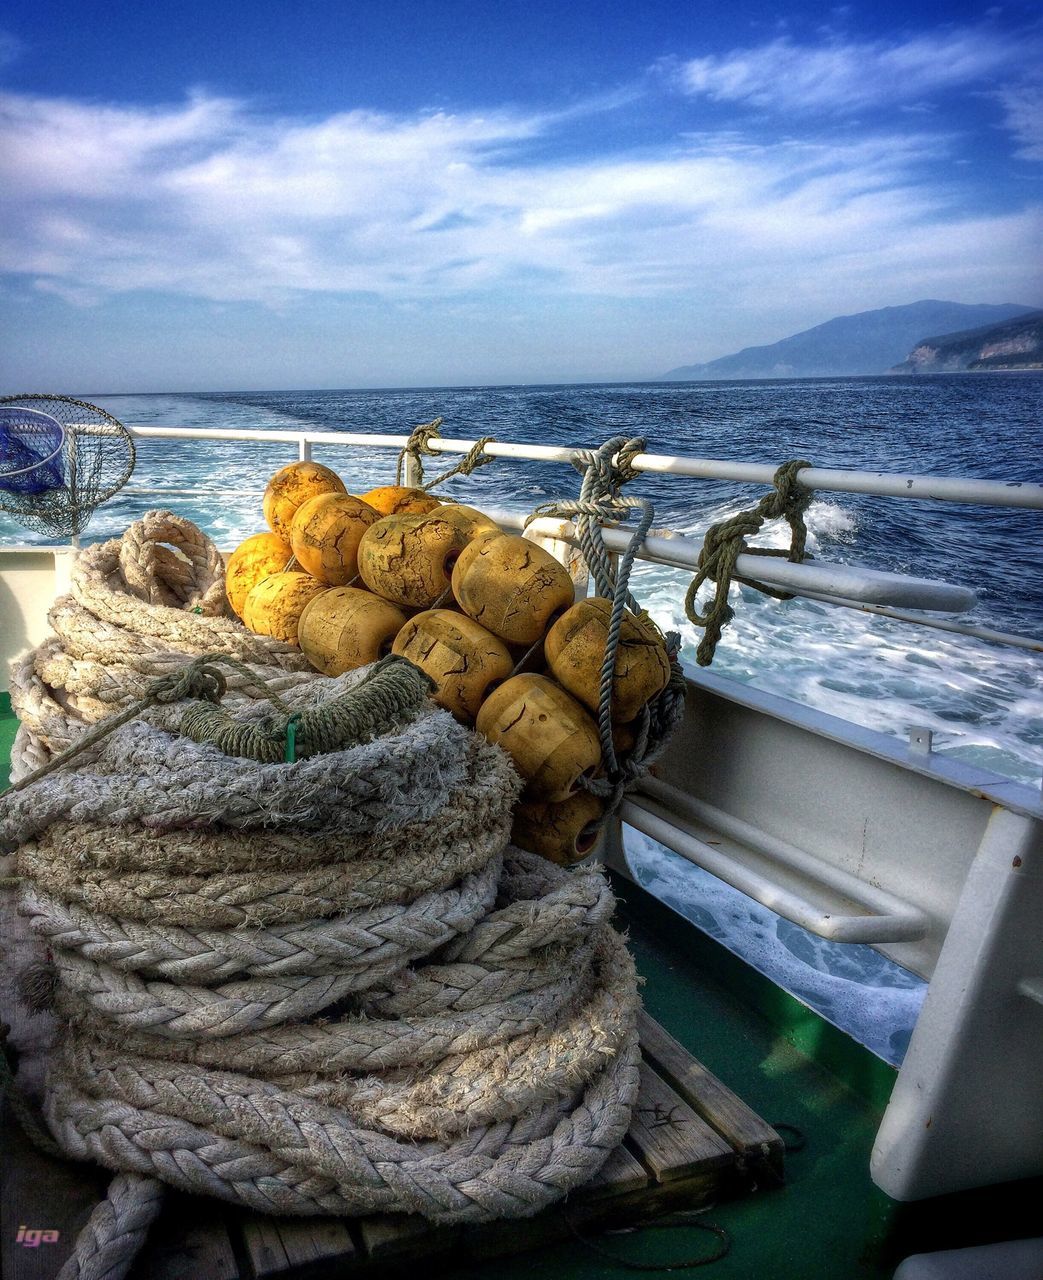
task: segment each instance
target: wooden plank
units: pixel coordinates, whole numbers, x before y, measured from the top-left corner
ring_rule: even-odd
[[[693,1056],[656,1021],[643,1011],[639,1014],[638,1029],[643,1053],[657,1071],[699,1115],[750,1163],[766,1162],[781,1176],[784,1159],[784,1144],[779,1134]]]
[[[103,1198],[110,1176],[92,1166],[64,1161],[43,1154],[25,1137],[8,1110],[0,1107],[0,1242],[0,1272],[5,1280],[51,1280],[71,1253],[79,1233],[96,1204]],[[58,1232],[57,1240],[46,1240],[35,1232]]]
[[[641,1081],[638,1099],[628,1137],[638,1150],[641,1159],[652,1171],[660,1183],[718,1170],[736,1163],[736,1153],[668,1084],[655,1074],[647,1063],[643,1063],[640,1072]]]
[[[262,1215],[244,1214],[240,1220],[243,1243],[250,1265],[257,1280],[283,1275],[289,1268],[289,1261],[275,1219]]]
[[[417,1254],[425,1256],[445,1251],[454,1244],[460,1233],[460,1227],[435,1227],[420,1215],[385,1214],[362,1219],[357,1223],[368,1257],[379,1258]]]
[[[357,1250],[345,1222],[335,1219],[279,1219],[276,1224],[289,1265],[296,1274],[315,1269],[337,1262],[348,1265],[356,1259]]]
[[[592,1201],[631,1195],[646,1188],[652,1180],[648,1171],[624,1146],[620,1146],[611,1155],[597,1176],[570,1196],[570,1203],[586,1203]]]
[[[225,1221],[226,1207],[218,1202],[201,1197],[192,1197],[169,1191],[161,1213],[151,1229],[145,1247],[133,1267],[132,1276],[146,1277],[150,1280],[197,1280],[201,1276],[211,1280],[239,1280],[239,1269]]]

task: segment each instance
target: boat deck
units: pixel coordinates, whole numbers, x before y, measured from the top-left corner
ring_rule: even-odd
[[[785,1184],[714,1204],[703,1217],[729,1232],[732,1248],[707,1273],[724,1280],[769,1276],[780,1280],[883,1280],[908,1253],[1029,1235],[1039,1226],[1029,1216],[1029,1205],[1039,1203],[1040,1185],[1004,1187],[907,1206],[892,1203],[869,1182],[868,1170],[871,1145],[895,1072],[640,889],[619,880],[620,916],[645,983],[642,994],[648,1014],[754,1111],[790,1139],[792,1125],[803,1136],[803,1148],[786,1156]],[[587,1242],[643,1265],[702,1256],[716,1247],[715,1238],[695,1227],[646,1229],[581,1239],[571,1236],[540,1244],[538,1233],[522,1229],[515,1237],[516,1254],[495,1257],[455,1254],[423,1261],[426,1272],[478,1279],[495,1267],[498,1280],[520,1280],[533,1274],[595,1280],[625,1275],[626,1267],[608,1260]],[[195,1244],[193,1255],[168,1253],[168,1270],[137,1267],[133,1276],[202,1278],[226,1274],[208,1242],[206,1223],[227,1211],[223,1206],[173,1196],[156,1238]],[[84,1165],[34,1164],[41,1208],[58,1194],[77,1204],[81,1222],[105,1182],[105,1175]],[[55,1246],[12,1247],[20,1225],[47,1228],[47,1222],[15,1222],[0,1212],[4,1275],[16,1280],[55,1275]],[[394,1251],[372,1257],[366,1275],[415,1273],[418,1262]],[[6,1113],[0,1143],[5,1156],[0,1193],[26,1164],[13,1161],[10,1116]],[[15,727],[5,694],[0,696],[0,759],[5,759]],[[296,1274],[349,1274],[316,1257]],[[262,1275],[237,1244],[232,1259],[243,1277]],[[24,1160],[44,1161],[36,1152]],[[693,1206],[705,1199],[693,1192]]]

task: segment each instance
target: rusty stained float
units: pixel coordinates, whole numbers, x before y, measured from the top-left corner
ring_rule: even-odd
[[[317,463],[308,461],[290,464],[276,472],[268,482],[263,499],[263,512],[270,529],[289,543],[292,520],[300,506],[309,499],[324,493],[346,494],[346,487],[336,473],[329,468]]]
[[[248,537],[232,553],[227,562],[225,580],[226,594],[233,612],[242,619],[246,599],[250,592],[262,579],[285,569],[290,560],[292,552],[289,544],[277,534],[270,532],[262,532]]]
[[[298,638],[301,650],[313,667],[329,676],[336,676],[376,661],[390,652],[395,638],[407,621],[406,614],[396,606],[367,590],[351,587],[335,587],[318,594],[307,603],[300,617],[298,628]]]
[[[392,652],[410,660],[434,680],[436,685],[434,700],[462,723],[473,725],[482,704],[492,689],[511,675],[514,661],[508,648],[496,637],[464,614],[445,609],[436,609],[417,614],[404,625],[393,645]]]
[[[345,586],[356,577],[358,570],[357,559],[359,543],[368,528],[381,519],[380,513],[356,496],[345,493],[325,493],[309,499],[298,508],[291,525],[290,544],[294,555],[303,570],[329,586]]]

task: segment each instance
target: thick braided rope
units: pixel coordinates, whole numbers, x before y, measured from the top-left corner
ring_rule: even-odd
[[[110,1184],[106,1199],[96,1206],[77,1238],[74,1250],[58,1274],[57,1280],[122,1280],[129,1270],[162,1206],[164,1187],[157,1179],[134,1173],[119,1173]]]
[[[804,514],[813,497],[812,491],[800,483],[798,472],[812,465],[806,459],[788,461],[778,468],[773,479],[774,489],[754,506],[710,527],[706,533],[696,572],[686,594],[684,605],[688,620],[705,631],[697,649],[697,662],[705,667],[711,664],[724,628],[735,614],[727,600],[733,579],[785,600],[788,595],[735,575],[737,558],[742,554],[785,556],[791,562],[801,562],[805,559],[807,531]],[[746,540],[757,533],[766,520],[784,518],[790,526],[791,542],[788,551],[749,547]],[[715,583],[715,592],[709,605],[702,614],[697,607],[697,592],[708,579]]]
[[[497,851],[448,885],[395,898],[408,883],[399,868],[382,880],[369,841],[425,826],[435,843],[444,835],[440,817],[479,774],[494,776],[501,802],[492,822],[504,842],[517,781],[493,751],[442,713],[426,709],[375,741],[284,765],[233,758],[179,736],[177,710],[160,706],[93,745],[81,768],[44,778],[0,805],[0,833],[23,841],[24,871],[53,869],[62,892],[29,885],[25,903],[51,944],[58,981],[52,1006],[67,1026],[49,1082],[47,1120],[69,1154],[276,1213],[418,1211],[443,1222],[533,1213],[593,1175],[626,1131],[637,1086],[634,975],[629,957],[606,924],[612,900],[597,871],[573,875],[514,850],[501,879]],[[221,901],[233,906],[248,896],[249,851],[227,852],[230,841],[261,842],[272,828],[299,841],[311,870],[336,869],[346,890],[357,867],[362,893],[382,896],[383,905],[228,929],[175,925],[160,913],[140,927],[77,897],[75,880],[154,879],[143,899],[159,909],[174,878],[226,878]],[[293,690],[288,704],[304,710],[352,681]],[[72,837],[73,873],[60,875],[62,836]],[[236,713],[243,723],[259,724],[267,711],[253,704]],[[186,921],[209,893],[184,894]],[[174,848],[162,852],[156,831],[173,833]],[[435,854],[440,877],[450,873],[451,857]],[[179,865],[177,847],[190,849],[191,866]],[[494,796],[474,800],[490,816]],[[260,876],[277,874],[274,853]]]
[[[215,544],[191,522],[168,511],[153,510],[132,524],[120,539],[119,564],[121,574],[128,589],[148,604],[168,606],[214,616],[226,615],[227,603],[224,588],[224,564]]]
[[[225,612],[211,614],[194,612],[202,605],[180,608],[143,599],[125,579],[121,563],[124,542],[136,550],[147,529],[158,528],[163,520],[180,521],[170,512],[150,512],[118,539],[88,547],[78,554],[71,573],[71,592],[76,601],[95,617],[143,637],[162,642],[166,648],[190,653],[221,652],[244,661],[294,672],[304,670],[308,664],[296,647],[250,632]],[[217,584],[203,594],[212,600]]]
[[[111,1072],[112,1087],[144,1088],[148,1107],[117,1098],[93,1098],[81,1083],[81,1069],[54,1075],[46,1108],[47,1120],[70,1156],[161,1178],[184,1191],[207,1194],[271,1214],[355,1214],[388,1211],[420,1213],[437,1223],[480,1222],[503,1216],[529,1217],[593,1177],[626,1134],[637,1093],[639,1056],[636,1034],[631,1033],[620,1052],[583,1090],[577,1104],[562,1116],[560,1104],[533,1110],[513,1120],[475,1128],[451,1142],[415,1144],[354,1126],[343,1112],[277,1089],[216,1072],[187,1080],[176,1071],[168,1090],[141,1077],[125,1081]],[[158,1126],[155,1106],[162,1095],[164,1123]]]

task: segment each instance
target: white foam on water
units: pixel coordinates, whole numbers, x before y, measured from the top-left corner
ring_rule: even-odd
[[[766,976],[885,1060],[896,1065],[902,1060],[927,989],[927,983],[863,945],[832,943],[811,934],[779,916],[642,833],[625,826],[624,837],[627,864],[639,884]]]
[[[903,738],[913,725],[934,730],[936,749],[1031,785],[1038,784],[1043,767],[1043,667],[1037,654],[798,598],[783,602],[747,587],[732,587],[733,620],[725,630],[714,659],[712,670],[874,730]],[[701,632],[687,620],[682,604],[689,577],[683,570],[638,564],[632,579],[634,592],[661,626],[681,633],[684,659],[693,663]],[[839,550],[858,535],[854,516],[837,503],[813,501],[807,513],[809,551],[840,560]],[[686,531],[696,537],[740,508],[718,507]],[[762,546],[788,546],[788,529],[778,521],[757,537]]]

